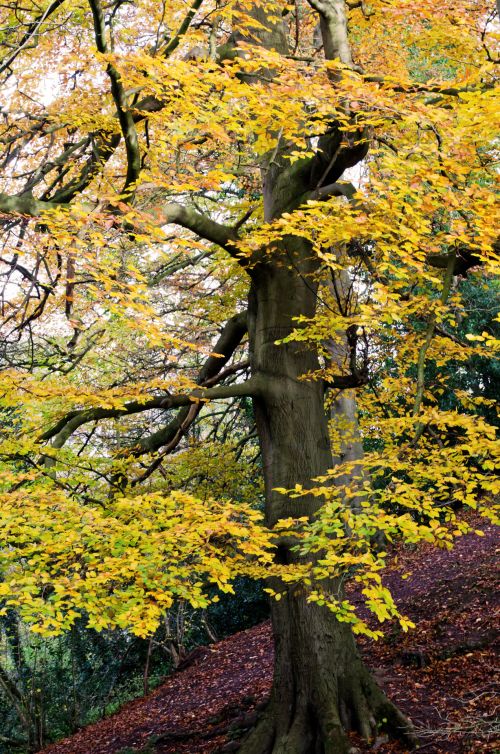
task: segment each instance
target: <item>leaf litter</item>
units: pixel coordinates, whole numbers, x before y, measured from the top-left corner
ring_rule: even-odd
[[[404,613],[418,625],[406,635],[398,626],[389,627],[384,638],[375,643],[363,638],[358,642],[364,657],[387,694],[412,721],[419,735],[421,754],[486,754],[500,751],[500,739],[497,712],[498,684],[495,678],[496,659],[498,651],[498,608],[496,568],[498,549],[495,527],[473,520],[483,531],[483,536],[472,533],[458,539],[453,550],[437,550],[431,546],[399,549],[384,579]],[[179,670],[148,696],[126,703],[116,714],[84,728],[71,737],[47,747],[42,754],[209,754],[236,752],[242,739],[261,714],[272,687],[273,647],[270,623],[266,622],[210,646],[197,648]],[[352,736],[352,753],[375,751],[385,754],[402,754],[407,750],[381,734],[368,744]]]

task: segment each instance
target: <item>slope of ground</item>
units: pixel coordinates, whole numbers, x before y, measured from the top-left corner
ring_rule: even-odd
[[[417,551],[400,553],[386,579],[403,611],[417,623],[417,629],[405,635],[395,628],[388,630],[385,639],[376,643],[361,641],[361,647],[367,661],[388,694],[412,720],[419,733],[422,754],[499,752],[500,744],[495,716],[495,602],[496,532],[493,527],[482,525],[484,536],[473,534],[460,538],[452,552],[424,547]],[[195,650],[189,663],[148,696],[125,705],[117,714],[83,729],[73,736],[45,749],[44,754],[208,754],[237,751],[239,740],[255,722],[266,701],[271,686],[273,653],[270,625],[266,623],[235,635],[215,645]],[[384,754],[401,754],[404,750],[381,735],[369,747],[353,737],[353,753],[375,750]],[[401,574],[410,572],[414,575],[402,581]]]

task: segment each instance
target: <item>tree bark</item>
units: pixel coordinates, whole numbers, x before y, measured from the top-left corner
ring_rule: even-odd
[[[308,494],[292,500],[274,490],[302,485],[306,489],[314,478],[324,473],[333,465],[322,381],[303,378],[320,367],[316,350],[304,343],[276,343],[292,333],[300,316],[313,317],[316,311],[320,261],[304,239],[290,235],[268,250],[259,252],[249,269],[251,280],[248,319],[252,374],[261,388],[253,403],[262,454],[266,496],[266,523],[272,528],[281,517],[315,517],[321,500]],[[381,691],[362,661],[349,626],[338,621],[328,609],[308,602],[304,586],[271,585],[281,592],[281,599],[272,603],[272,620],[275,643],[274,679],[270,703],[261,721],[243,744],[239,754],[342,754],[350,749],[347,732],[353,729],[369,740],[381,727],[411,744],[413,739],[408,721]],[[265,219],[269,222],[299,206],[306,192],[336,181],[346,168],[355,164],[365,156],[368,144],[341,146],[342,136],[336,128],[320,139],[318,151],[311,163],[291,167],[286,158],[287,146],[278,139],[272,157],[261,164]],[[338,57],[350,65],[345,8],[342,0],[316,0],[310,4],[319,12],[326,57]],[[277,549],[278,562],[293,563],[300,557],[293,549],[293,541],[282,540]],[[286,42],[277,35],[271,42],[261,37],[260,43],[286,53]],[[331,590],[337,594],[341,585],[331,582]],[[346,407],[341,400],[336,407],[340,413]]]
[[[373,738],[380,729],[388,730],[392,736],[402,739],[411,745],[412,739],[407,720],[378,687],[360,657],[349,627],[341,623],[326,609],[307,603],[305,594],[299,589],[290,589],[280,602],[274,604],[272,610],[273,629],[275,642],[275,663],[273,688],[270,702],[260,722],[241,747],[240,754],[347,754],[351,745],[346,732],[354,730],[367,739]]]
[[[271,528],[281,517],[298,516],[314,517],[320,503],[319,499],[307,495],[293,500],[275,491],[276,487],[292,488],[297,482],[306,488],[314,477],[325,472],[333,464],[321,381],[303,379],[304,374],[319,367],[315,351],[302,343],[276,344],[298,324],[293,319],[300,315],[313,316],[316,305],[318,263],[303,240],[291,236],[271,258],[251,270],[252,284],[249,306],[249,330],[252,372],[264,386],[262,393],[254,399],[256,419],[262,449],[266,494],[266,520]],[[377,686],[361,659],[349,626],[339,622],[327,608],[308,603],[304,586],[271,585],[283,593],[280,602],[272,601],[272,619],[276,650],[273,688],[269,706],[261,721],[241,747],[240,754],[338,754],[349,750],[347,731],[355,730],[368,739],[380,728],[387,728],[392,734],[410,741],[408,722]],[[299,557],[285,539],[277,548],[277,559],[282,563],[295,562]]]

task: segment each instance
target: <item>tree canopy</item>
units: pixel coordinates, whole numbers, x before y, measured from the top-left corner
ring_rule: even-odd
[[[303,594],[309,609],[331,609],[337,620],[376,637],[343,590],[344,580],[352,577],[380,622],[396,617],[406,631],[412,624],[399,611],[380,577],[393,539],[447,546],[468,528],[456,512],[464,504],[494,519],[498,456],[493,392],[483,382],[456,379],[479,360],[495,358],[500,345],[493,313],[480,332],[469,311],[465,280],[474,281],[491,303],[498,291],[499,243],[495,189],[498,157],[496,63],[499,21],[490,1],[466,0],[438,7],[427,0],[235,0],[71,2],[28,2],[1,7],[0,68],[4,93],[1,127],[2,299],[0,486],[1,528],[0,593],[5,606],[18,610],[34,631],[57,635],[83,615],[94,628],[121,626],[147,636],[175,599],[203,607],[240,574],[266,579],[270,595],[289,606],[292,594]]]

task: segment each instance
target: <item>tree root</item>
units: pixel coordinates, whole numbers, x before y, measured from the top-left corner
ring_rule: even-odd
[[[339,703],[325,707],[319,702],[299,703],[292,716],[284,721],[283,710],[278,700],[272,699],[261,721],[248,735],[238,750],[238,754],[348,754],[352,746],[348,736],[348,731],[355,731],[368,741],[373,740],[384,730],[392,738],[400,740],[410,748],[416,746],[418,741],[408,720],[394,704],[389,701],[368,675],[366,684],[352,684]]]

